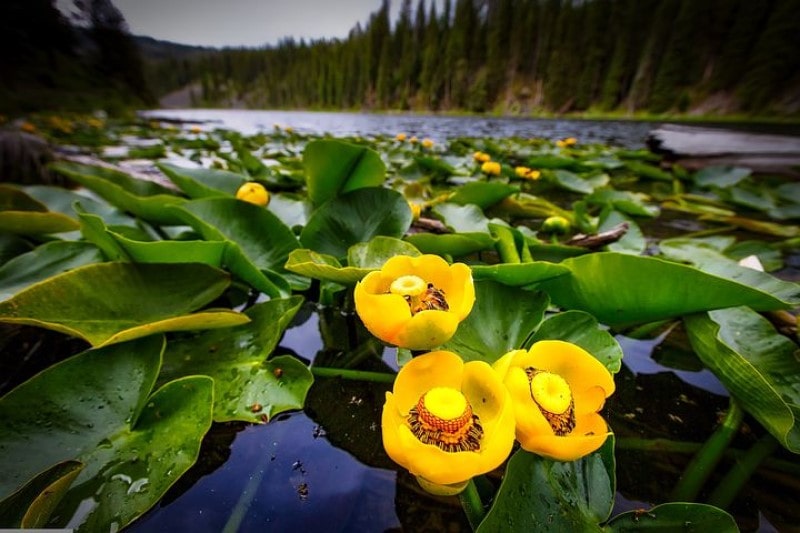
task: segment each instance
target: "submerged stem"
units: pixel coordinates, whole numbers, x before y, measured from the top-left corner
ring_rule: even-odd
[[[709,497],[708,503],[723,509],[727,508],[753,473],[762,462],[766,458],[778,447],[779,443],[771,434],[767,433],[753,445],[722,479]]]
[[[478,527],[485,516],[485,512],[482,501],[475,483],[473,479],[471,479],[464,490],[459,495],[459,499],[473,531],[477,531]]]
[[[744,417],[744,412],[735,400],[731,397],[728,411],[722,423],[711,436],[692,459],[672,492],[671,501],[692,501],[696,500],[698,493],[722,457],[728,445],[741,425]]]

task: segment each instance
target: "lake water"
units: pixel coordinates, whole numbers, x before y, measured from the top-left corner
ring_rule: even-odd
[[[379,114],[343,112],[270,111],[214,109],[185,109],[181,110],[157,110],[141,112],[144,117],[202,123],[204,127],[230,129],[249,135],[264,131],[271,131],[275,126],[290,127],[300,133],[329,133],[335,136],[362,135],[393,135],[402,132],[422,138],[428,137],[440,143],[456,137],[519,137],[555,139],[575,137],[584,143],[601,143],[636,149],[644,147],[647,134],[663,123],[657,122],[610,120],[554,119],[510,117],[470,116],[450,116],[415,114]]]

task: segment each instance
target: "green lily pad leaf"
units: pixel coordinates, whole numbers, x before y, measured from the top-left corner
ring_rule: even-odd
[[[651,508],[645,512],[637,511],[631,511],[619,514],[611,519],[606,526],[609,531],[615,533],[633,533],[652,530],[657,531],[710,531],[722,533],[736,533],[740,531],[733,517],[722,509],[706,504],[677,502],[661,504]]]
[[[562,340],[576,344],[591,354],[602,363],[612,373],[617,373],[620,369],[623,356],[623,351],[616,339],[606,329],[602,328],[595,318],[590,314],[579,311],[566,311],[554,315],[543,321],[533,335],[526,344],[525,348],[529,348],[534,343],[541,340]]]
[[[6,211],[25,212],[29,211],[34,212],[47,212],[48,209],[46,205],[33,198],[18,188],[7,185],[0,184],[0,212]]]
[[[504,199],[501,205],[494,208],[512,217],[525,218],[544,218],[555,215],[569,217],[571,216],[570,212],[561,208],[548,200],[524,193],[523,193]]]
[[[738,307],[689,316],[684,319],[691,344],[700,359],[720,380],[746,411],[759,421],[784,447],[795,453],[800,453],[800,361],[796,358],[797,345],[789,339],[776,331],[770,322],[759,314],[744,307]]]
[[[572,271],[572,275],[564,275],[541,282],[537,287],[548,293],[555,304],[567,309],[588,311],[604,324],[617,326],[651,322],[707,310],[746,305],[758,310],[790,309],[790,304],[771,295],[736,282],[709,274],[695,268],[652,257],[641,257],[613,252],[600,252],[567,259],[561,263]],[[704,287],[701,292],[696,287]]]
[[[465,361],[481,360],[491,364],[509,351],[522,348],[529,337],[541,322],[549,303],[547,296],[540,292],[526,291],[489,281],[475,282],[476,300],[470,315],[460,324],[455,334],[442,348],[460,354]]]
[[[489,233],[489,221],[481,209],[481,208],[473,204],[459,205],[451,203],[444,203],[436,206],[432,211],[442,218],[445,224],[455,232],[474,233]]]
[[[625,165],[628,169],[638,176],[658,181],[671,181],[674,179],[673,175],[657,167],[638,160],[626,160]]]
[[[452,234],[435,234],[426,232],[407,235],[404,239],[423,253],[435,254],[444,256],[461,257],[480,251],[490,249],[494,247],[495,239],[491,237],[488,233],[479,232],[475,232]]]
[[[559,264],[542,261],[515,264],[509,263],[504,263],[492,265],[471,265],[474,280],[492,280],[506,285],[518,287],[529,285],[539,281],[570,273],[569,269]]]
[[[460,205],[473,204],[484,210],[514,193],[519,192],[519,188],[502,182],[494,182],[482,181],[467,183],[457,189],[453,195],[449,198],[449,202]]]
[[[770,295],[777,299],[793,305],[800,305],[800,285],[790,282],[786,282],[766,273],[740,265],[735,261],[718,252],[703,245],[703,241],[678,238],[661,241],[659,247],[663,255],[675,261],[689,262],[701,270],[710,274],[733,281]]]
[[[179,188],[188,196],[193,199],[223,196],[234,197],[240,186],[250,179],[245,176],[224,170],[200,168],[187,168],[165,162],[159,162],[155,165]]]
[[[313,209],[310,202],[300,197],[293,195],[281,193],[271,194],[270,202],[267,207],[272,212],[288,227],[293,229],[297,228],[301,228],[306,225]]]
[[[139,241],[131,239],[112,231],[106,230],[110,235],[133,261],[143,263],[203,263],[215,267],[221,267],[228,243],[224,241]]]
[[[311,284],[308,278],[300,277],[283,269],[279,272],[269,269],[258,269],[238,244],[227,240],[223,263],[228,270],[257,290],[273,298],[279,298],[289,296],[293,287],[303,291]]]
[[[704,168],[696,173],[693,178],[696,185],[700,187],[716,187],[725,188],[735,185],[750,175],[752,171],[748,168],[727,166],[710,166]]]
[[[647,247],[647,242],[640,228],[633,219],[613,209],[603,211],[600,217],[600,223],[597,229],[598,232],[608,231],[622,223],[628,224],[628,228],[622,238],[609,244],[605,247],[610,251],[635,255],[641,255]]]
[[[365,275],[374,269],[369,268],[345,267],[333,256],[322,254],[306,249],[298,249],[291,252],[285,266],[286,270],[308,277],[348,285],[354,284],[361,280]]]
[[[319,207],[314,213],[300,235],[300,241],[307,247],[317,252],[331,255],[338,258],[344,258],[349,248],[356,243],[368,241],[376,236],[381,235],[399,238],[408,230],[413,219],[405,198],[398,192],[386,188],[369,187],[342,194]]]
[[[599,450],[573,462],[554,461],[522,450],[517,451],[509,460],[503,480],[493,505],[478,528],[479,533],[514,530],[545,531],[599,531],[599,524],[606,520],[612,509],[615,493],[614,437],[610,436]]]
[[[91,190],[113,205],[123,211],[132,213],[136,216],[150,222],[163,225],[181,225],[182,221],[168,207],[182,204],[187,200],[176,195],[170,190],[155,183],[133,178],[122,172],[103,167],[92,166],[75,163],[60,162],[52,165],[52,169],[68,177],[77,183]]]
[[[421,255],[420,251],[411,244],[405,241],[391,237],[381,236],[377,236],[366,242],[358,243],[350,247],[348,251],[348,264],[352,266],[364,269],[380,269],[386,261],[397,255],[405,255],[415,257]]]
[[[32,235],[62,233],[72,231],[79,229],[79,225],[74,219],[60,213],[29,211],[15,211],[7,210],[5,211],[0,211],[0,232],[23,235]]]
[[[50,212],[57,212],[76,219],[76,210],[72,207],[77,203],[87,212],[101,217],[108,225],[126,225],[131,226],[135,223],[135,219],[123,213],[108,203],[89,197],[87,191],[73,191],[54,186],[37,185],[25,187],[24,191],[32,197],[46,205]]]
[[[214,377],[214,420],[218,422],[235,420],[248,421],[262,420],[262,414],[269,419],[282,412],[303,407],[306,395],[313,381],[313,377],[307,366],[295,358],[288,356],[268,358],[277,345],[284,331],[301,306],[303,297],[296,296],[286,299],[275,299],[252,306],[244,313],[252,320],[247,324],[223,331],[208,331],[171,340],[164,355],[164,365],[158,381],[165,381],[186,375],[201,374]]]
[[[592,168],[575,159],[567,157],[549,154],[543,154],[531,157],[527,161],[527,166],[536,169],[569,169],[578,172]]]
[[[599,174],[588,177],[584,177],[569,171],[560,169],[552,172],[552,180],[561,187],[567,190],[583,194],[591,194],[596,188],[604,186],[609,183],[609,177],[605,174]]]
[[[163,321],[179,318],[173,325],[178,329],[193,329],[194,324],[201,329],[212,317],[203,313],[194,318],[184,315],[212,301],[226,289],[230,280],[226,272],[201,264],[158,264],[118,263],[114,262],[88,265],[50,278],[32,286],[0,304],[0,321],[42,327],[85,339],[93,345],[102,345],[114,339],[128,338],[135,333],[145,335],[158,331],[167,331],[160,326],[170,326],[169,321],[149,332],[150,327],[142,328]],[[215,327],[230,325],[217,323]],[[229,319],[227,312],[224,319]]]
[[[72,460],[67,460],[52,466],[32,479],[23,487],[0,503],[0,524],[17,528],[44,528],[52,512],[83,467],[82,463]]]
[[[648,196],[642,193],[638,193],[630,191],[619,191],[611,189],[598,189],[584,199],[589,203],[597,205],[608,204],[612,205],[615,209],[624,213],[635,216],[656,217],[660,212],[660,207],[647,204]]]
[[[312,203],[318,206],[339,195],[361,188],[379,187],[385,179],[386,168],[379,154],[372,149],[335,140],[316,140],[307,144],[303,154],[303,165],[306,173],[308,196]]]
[[[210,198],[188,202],[182,207],[175,210],[182,219],[196,230],[206,240],[229,241],[235,244],[238,250],[231,250],[233,262],[227,264],[232,271],[244,279],[249,280],[236,266],[242,266],[242,261],[245,257],[256,270],[272,271],[280,275],[286,274],[286,278],[292,288],[303,290],[309,287],[308,280],[290,274],[283,269],[291,251],[300,247],[298,241],[293,233],[276,215],[261,207],[232,198]],[[264,290],[267,294],[278,296]],[[247,267],[252,273],[253,267]]]
[[[92,508],[81,507],[81,514],[69,525],[81,531],[103,531],[124,526],[153,506],[167,490],[196,460],[202,438],[211,423],[213,381],[206,376],[196,376],[169,383],[149,396],[159,370],[164,343],[161,337],[151,337],[85,352],[51,367],[10,392],[0,400],[0,413],[4,422],[0,432],[0,448],[7,466],[0,482],[0,498],[17,490],[38,473],[65,460],[76,460],[86,465],[56,508],[50,527],[65,527],[84,501],[93,501]]]
[[[98,248],[91,243],[83,242],[52,241],[44,244],[32,251],[15,257],[0,267],[0,300],[6,299],[33,284],[53,276],[84,265],[101,262],[105,259]]]
[[[100,250],[107,260],[112,261],[130,261],[131,259],[120,244],[111,236],[106,226],[104,221],[100,216],[87,213],[79,203],[74,207],[78,215],[80,222],[81,233],[86,240],[94,244]]]

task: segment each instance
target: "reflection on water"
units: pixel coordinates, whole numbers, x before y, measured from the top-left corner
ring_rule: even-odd
[[[647,133],[661,124],[652,122],[597,120],[556,119],[538,119],[514,117],[484,117],[446,116],[415,114],[378,114],[342,112],[268,111],[213,109],[187,109],[183,110],[161,110],[141,112],[144,117],[208,123],[206,127],[230,129],[249,135],[264,131],[272,131],[275,126],[290,127],[300,133],[328,133],[336,136],[385,134],[390,136],[402,131],[421,138],[428,137],[439,143],[457,137],[484,137],[495,138],[512,137],[558,139],[575,136],[581,143],[601,143],[636,149],[643,148]]]

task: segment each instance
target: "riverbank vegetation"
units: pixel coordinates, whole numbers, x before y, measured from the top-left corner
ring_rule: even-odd
[[[276,45],[259,49],[228,49],[191,59],[172,59],[153,64],[150,77],[158,94],[183,89],[184,104],[204,107],[292,108],[495,112],[505,114],[686,114],[797,115],[800,60],[792,44],[800,29],[800,3],[793,0],[695,2],[691,0],[595,0],[584,2],[557,0],[448,0],[443,3],[403,0],[398,20],[392,25],[389,0],[362,26],[357,24],[346,39],[306,41],[287,38]]]

